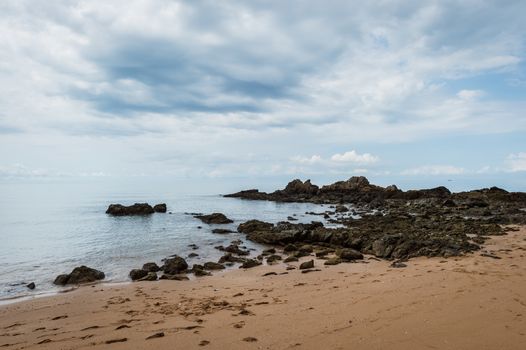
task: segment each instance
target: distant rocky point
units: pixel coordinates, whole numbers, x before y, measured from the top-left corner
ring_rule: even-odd
[[[117,216],[145,215],[149,215],[155,212],[161,213],[165,213],[167,210],[166,204],[162,203],[163,204],[157,204],[153,207],[147,203],[136,203],[130,206],[126,206],[119,204],[110,204],[107,210],[106,209],[106,214]]]

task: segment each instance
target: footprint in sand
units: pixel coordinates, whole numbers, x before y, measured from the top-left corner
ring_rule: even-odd
[[[199,346],[205,346],[211,343],[209,342],[211,341],[203,340],[202,340],[199,344]]]
[[[246,337],[242,339],[244,340],[242,341],[249,342],[256,342],[258,341],[257,338],[253,337]]]

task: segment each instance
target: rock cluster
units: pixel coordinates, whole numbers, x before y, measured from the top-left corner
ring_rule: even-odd
[[[166,204],[162,203],[163,204],[157,204],[153,207],[147,203],[136,203],[130,206],[126,206],[119,204],[110,204],[107,210],[106,209],[106,213],[115,216],[121,216],[144,215],[149,215],[155,213],[153,212],[165,213],[167,210]]]

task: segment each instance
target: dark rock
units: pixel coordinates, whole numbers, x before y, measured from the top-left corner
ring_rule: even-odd
[[[390,267],[397,268],[404,268],[408,266],[404,263],[400,261],[395,261],[391,263]]]
[[[346,260],[358,260],[363,259],[363,254],[358,251],[355,250],[350,248],[343,248],[345,249],[341,249],[337,254],[341,259]]]
[[[173,257],[165,260],[162,268],[163,272],[167,274],[174,275],[178,274],[184,271],[188,268],[188,265],[184,258],[177,256]]]
[[[33,282],[32,282],[28,284],[27,285],[26,287],[31,290],[35,289],[36,287],[35,283]]]
[[[267,249],[263,250],[262,255],[269,255],[274,254],[276,253],[276,249],[272,248]]]
[[[158,279],[165,280],[176,280],[181,281],[188,280],[190,279],[186,276],[178,275],[174,275],[164,274]]]
[[[165,203],[160,203],[162,204],[156,204],[153,208],[154,212],[161,213],[166,213],[167,209],[167,207]]]
[[[324,262],[324,265],[337,265],[341,263],[341,259],[337,257],[333,257],[328,259]]]
[[[234,256],[232,253],[227,253],[220,258],[218,262],[222,264],[225,263],[242,263],[246,261],[247,259]]]
[[[305,183],[298,179],[292,180],[294,181],[289,182],[283,191],[285,194],[292,195],[304,194],[309,195],[313,195],[317,193],[319,189],[319,187],[315,185],[311,184],[310,180],[306,180]]]
[[[194,254],[193,252],[189,254],[188,257],[191,258],[199,256],[199,254],[195,253]]]
[[[68,275],[60,275],[55,279],[54,284],[60,285],[73,284],[78,284],[94,282],[105,278],[105,274],[102,272],[95,269],[90,268],[86,266],[81,266],[73,269],[73,271]]]
[[[346,206],[342,205],[337,205],[335,209],[335,212],[339,213],[348,212],[349,210]]]
[[[286,252],[296,251],[297,249],[297,247],[293,244],[288,244],[284,247],[283,251]]]
[[[193,271],[194,275],[199,277],[206,276],[210,276],[211,274],[210,272],[206,271],[205,272],[204,266],[196,264],[194,264],[192,268],[192,273]]]
[[[297,257],[293,256],[287,256],[289,257],[285,258],[284,262],[286,263],[293,262],[297,262],[299,259]]]
[[[261,221],[257,220],[250,220],[246,222],[239,225],[237,229],[238,232],[247,234],[250,233],[260,231],[267,231],[271,230],[274,226],[274,224]]]
[[[227,229],[217,229],[217,228],[212,230],[212,233],[221,234],[226,234],[231,233],[234,231]]]
[[[249,255],[250,253],[251,252],[241,249],[238,245],[234,244],[232,244],[226,247],[221,246],[217,246],[216,249],[227,252],[243,256]]]
[[[233,220],[227,218],[224,214],[220,213],[211,213],[213,214],[205,215],[198,215],[194,216],[194,217],[199,219],[205,223],[210,224],[224,224],[233,223]]]
[[[242,268],[252,268],[261,265],[261,262],[255,259],[248,259],[239,267]]]
[[[148,275],[148,271],[147,271],[143,269],[134,269],[130,271],[129,276],[133,281],[139,280],[144,277]]]
[[[314,260],[311,260],[304,262],[300,264],[299,268],[300,270],[309,269],[314,267]]]
[[[130,206],[126,206],[119,204],[110,204],[106,212],[108,214],[116,216],[142,215],[148,215],[154,213],[154,209],[147,203],[136,203]]]
[[[148,262],[143,265],[142,269],[148,272],[156,272],[160,271],[160,267],[154,262]]]
[[[282,257],[278,255],[273,254],[273,255],[268,256],[266,261],[267,261],[268,265],[269,264],[282,260]]]
[[[154,272],[148,272],[147,275],[137,280],[138,281],[156,281],[158,278],[157,274]]]
[[[225,266],[219,263],[211,262],[207,262],[205,263],[204,264],[204,269],[209,270],[218,270],[225,269]]]

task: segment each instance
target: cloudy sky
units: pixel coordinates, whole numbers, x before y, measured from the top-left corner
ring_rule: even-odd
[[[179,178],[279,177],[286,178],[344,179],[358,174],[376,178],[492,178],[505,185],[507,180],[525,188],[526,162],[526,1],[520,1],[267,1],[191,1],[137,0],[115,1],[42,1],[2,0],[0,6],[0,178],[91,176],[171,176]]]

